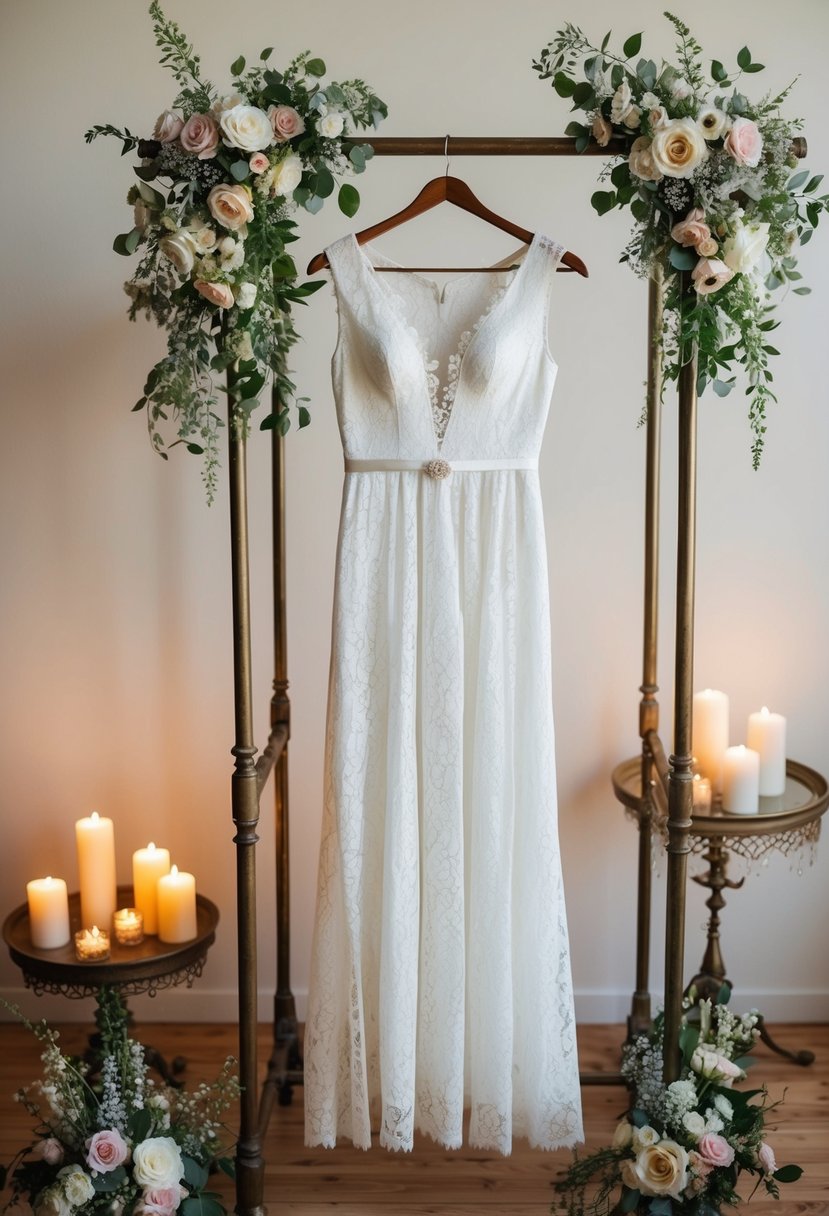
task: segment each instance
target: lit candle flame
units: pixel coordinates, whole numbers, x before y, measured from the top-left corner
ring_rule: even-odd
[[[93,811],[91,815],[91,820],[94,824],[99,822],[99,815],[97,811]]]
[[[178,866],[174,865],[171,868],[171,875],[173,876],[177,876],[179,872],[177,867]]]

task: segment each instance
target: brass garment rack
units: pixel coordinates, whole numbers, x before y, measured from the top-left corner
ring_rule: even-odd
[[[291,1087],[303,1081],[295,1002],[290,983],[288,764],[290,713],[287,678],[284,438],[272,430],[272,483],[274,619],[274,674],[268,743],[257,760],[253,728],[246,440],[229,424],[229,464],[235,718],[234,768],[231,785],[237,867],[239,1058],[242,1093],[236,1188],[238,1216],[264,1216],[264,1161],[261,1148],[274,1102],[290,1103]],[[668,760],[660,738],[656,678],[660,452],[660,412],[662,369],[659,345],[652,339],[662,328],[663,284],[657,276],[649,284],[646,490],[644,659],[640,709],[643,809],[640,818],[636,983],[629,1024],[634,1031],[650,1020],[649,978],[651,817],[648,808],[658,801],[668,809],[667,908],[665,934],[665,1043],[677,1045],[683,987],[685,896],[692,804],[691,713],[692,707],[696,492],[697,370],[696,352],[679,376],[678,495],[674,747]],[[273,1049],[260,1097],[257,1066],[257,982],[256,849],[260,798],[273,769],[275,792],[277,959]],[[572,138],[451,137],[451,155],[577,156]],[[376,155],[445,155],[448,137],[377,138],[371,142]],[[610,156],[626,153],[625,141],[613,139],[605,148],[592,143],[581,155]],[[679,1047],[665,1052],[664,1073],[668,1082],[679,1076]],[[804,157],[805,140],[797,139],[792,151]]]

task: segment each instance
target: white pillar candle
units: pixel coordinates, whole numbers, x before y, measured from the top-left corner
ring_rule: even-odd
[[[723,758],[729,742],[729,700],[726,694],[718,690],[706,689],[695,694],[693,698],[692,729],[693,753],[696,758],[701,775],[711,780],[712,793],[716,794],[721,791]]]
[[[116,871],[113,824],[111,819],[100,817],[96,811],[91,816],[77,821],[75,826],[78,862],[82,929],[96,925],[103,930],[109,931],[117,904]]]
[[[42,879],[33,880],[27,883],[27,891],[30,933],[33,946],[39,949],[54,949],[66,945],[71,939],[67,887],[65,880],[49,876]]]
[[[779,796],[785,792],[786,778],[786,720],[783,715],[769,712],[768,707],[764,707],[758,712],[751,713],[748,720],[747,737],[748,747],[758,752],[760,757],[759,794],[765,796]]]
[[[733,814],[757,814],[759,807],[759,781],[760,759],[758,752],[741,745],[726,749],[723,764],[723,788],[722,799],[723,809]]]
[[[158,936],[161,941],[172,943],[185,942],[197,936],[196,899],[195,880],[192,874],[185,872],[179,872],[177,866],[173,865],[169,874],[159,877],[157,885],[158,913]]]
[[[170,872],[170,857],[169,850],[157,847],[151,841],[146,848],[134,851],[132,861],[133,874],[134,906],[142,913],[145,933],[155,935],[158,931],[157,886],[158,879]]]

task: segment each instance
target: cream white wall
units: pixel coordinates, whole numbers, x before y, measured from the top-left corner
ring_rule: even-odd
[[[84,146],[83,131],[99,121],[146,131],[173,94],[172,80],[158,65],[145,3],[100,0],[6,0],[2,5],[2,328],[4,439],[2,447],[2,845],[0,875],[4,912],[24,899],[26,878],[52,871],[76,882],[72,821],[96,808],[115,818],[120,878],[128,881],[130,853],[151,838],[166,844],[223,911],[218,940],[198,986],[134,1002],[141,1018],[233,1019],[235,1006],[234,860],[228,797],[233,726],[227,496],[205,507],[197,460],[176,449],[167,465],[151,455],[141,418],[128,412],[164,342],[148,323],[129,324],[121,284],[131,265],[110,252],[113,236],[126,227],[130,163],[111,140]],[[589,263],[590,279],[559,279],[550,335],[561,366],[541,465],[551,567],[561,831],[579,1015],[587,1021],[623,1018],[634,973],[635,835],[613,799],[608,778],[616,762],[635,752],[640,661],[644,433],[637,429],[645,370],[645,286],[616,262],[628,228],[625,216],[597,219],[589,207],[598,161],[480,158],[452,165],[491,207],[563,241]],[[825,371],[829,220],[802,259],[814,295],[782,302],[775,377],[780,403],[771,416],[762,471],[751,472],[743,393],[701,401],[697,686],[720,686],[731,693],[735,733],[750,710],[765,702],[790,718],[790,755],[829,772],[829,689],[825,637],[829,605],[829,395]],[[652,57],[673,48],[660,4],[629,0],[622,19],[612,3],[381,2],[222,5],[214,0],[168,0],[168,9],[198,43],[207,76],[222,81],[234,56],[274,43],[276,64],[310,45],[339,76],[361,74],[391,105],[385,134],[556,134],[567,124],[567,108],[530,69],[531,58],[567,18],[578,18],[594,36],[643,30]],[[336,315],[326,289],[301,314],[296,379],[313,404],[313,425],[288,439],[289,632],[293,733],[291,748],[292,978],[302,1014],[307,981],[320,820],[322,740],[341,459],[328,383]],[[829,1015],[829,962],[824,945],[829,886],[825,845],[810,869],[777,857],[728,898],[723,945],[740,1006],[761,1005],[773,1019],[821,1019]],[[824,87],[829,11],[821,0],[697,2],[683,11],[712,55],[730,62],[744,43],[771,69],[748,84],[776,90],[802,73],[787,111],[805,116],[812,170],[829,169]],[[257,431],[250,449],[257,733],[265,738],[270,680],[268,443]],[[478,222],[445,208],[383,239],[390,256],[462,263],[501,256],[511,244]],[[351,227],[362,227],[405,204],[443,161],[378,159],[361,181],[366,203]],[[262,1017],[269,1016],[275,971],[272,802],[266,794],[259,849]],[[0,990],[38,1014],[86,1016],[89,1007],[23,994],[18,970],[0,957]],[[669,707],[673,510],[665,510],[661,681]],[[334,207],[302,220],[301,263],[350,227]],[[689,887],[687,974],[702,955],[703,891]],[[655,900],[654,989],[661,983],[664,864]],[[673,401],[666,410],[666,498],[673,488]]]

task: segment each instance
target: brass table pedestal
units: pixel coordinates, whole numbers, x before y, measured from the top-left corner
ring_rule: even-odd
[[[709,913],[706,947],[699,971],[688,984],[686,991],[694,985],[700,997],[716,998],[723,986],[733,987],[727,976],[720,943],[720,914],[726,905],[725,890],[740,890],[746,879],[732,880],[727,873],[729,855],[735,854],[752,863],[759,862],[774,850],[790,855],[806,848],[813,848],[819,838],[821,818],[829,806],[829,786],[822,775],[802,764],[788,760],[785,792],[779,797],[760,797],[758,814],[737,815],[724,812],[717,802],[706,814],[694,814],[689,835],[692,853],[698,854],[708,865],[707,872],[693,876],[693,881],[711,891],[706,903]],[[616,766],[612,778],[615,796],[637,823],[641,813],[641,758],[635,757]],[[790,1051],[775,1042],[761,1017],[759,1027],[761,1040],[774,1051],[802,1066],[814,1062],[814,1053],[808,1050]],[[665,837],[665,819],[657,810],[655,798],[650,805],[653,832]]]
[[[138,945],[121,945],[111,933],[110,958],[97,962],[82,962],[76,959],[74,948],[74,932],[81,927],[79,893],[69,895],[71,940],[66,946],[50,950],[40,949],[32,945],[27,904],[22,904],[8,915],[3,925],[3,937],[12,959],[21,969],[26,987],[41,995],[45,993],[62,995],[72,999],[95,996],[102,987],[114,987],[123,996],[142,994],[153,996],[160,990],[184,984],[190,987],[202,973],[208,950],[214,941],[219,915],[217,907],[206,897],[197,894],[197,935],[189,941],[173,944],[161,942],[156,936],[147,936]],[[144,1046],[147,1063],[158,1071],[167,1084],[179,1087],[182,1083],[176,1079],[187,1063],[179,1056],[169,1065],[155,1048]],[[133,906],[132,887],[118,887],[118,907]],[[91,1034],[88,1060],[95,1063],[97,1035]]]

